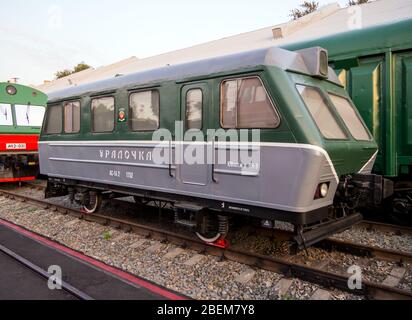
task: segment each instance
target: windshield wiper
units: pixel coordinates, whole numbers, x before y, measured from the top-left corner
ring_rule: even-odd
[[[30,124],[30,115],[29,117],[30,109],[30,103],[27,105],[26,114],[27,123]]]

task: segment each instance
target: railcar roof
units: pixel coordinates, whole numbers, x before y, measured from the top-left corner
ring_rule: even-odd
[[[301,54],[276,47],[270,47],[230,55],[181,64],[168,66],[122,76],[90,83],[54,92],[49,94],[49,102],[62,100],[67,98],[108,91],[123,87],[130,87],[148,84],[163,81],[177,81],[187,79],[187,78],[232,71],[260,66],[275,66],[284,70],[288,70],[306,74],[310,74],[309,68],[307,67]],[[335,76],[334,72],[330,69],[330,80],[339,83]]]

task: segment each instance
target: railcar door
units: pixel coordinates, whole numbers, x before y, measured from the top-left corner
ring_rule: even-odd
[[[409,51],[395,54],[395,91],[396,121],[396,137],[394,140],[396,143],[396,161],[399,170],[398,174],[412,176],[412,52]],[[409,183],[409,188],[412,186]]]
[[[209,118],[212,111],[210,107],[210,88],[208,83],[204,82],[200,82],[184,86],[181,91],[181,124],[183,128],[182,146],[180,164],[180,179],[182,183],[195,186],[207,186],[209,182],[209,170],[210,165],[207,160],[208,148],[207,143],[207,131]]]

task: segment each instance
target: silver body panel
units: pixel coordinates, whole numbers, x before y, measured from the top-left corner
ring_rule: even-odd
[[[303,213],[331,205],[337,188],[338,178],[332,163],[326,151],[318,146],[283,143],[259,143],[253,144],[203,143],[204,148],[212,151],[215,165],[207,164],[176,164],[178,150],[185,150],[193,144],[188,142],[177,144],[165,147],[166,151],[173,150],[168,156],[172,161],[167,163],[159,164],[155,162],[153,154],[157,142],[147,141],[94,141],[48,142],[39,142],[40,166],[41,173],[50,177],[73,179],[133,188],[195,197],[293,212]],[[228,161],[219,164],[217,160],[225,155],[229,159],[229,152],[244,148],[261,157],[258,164],[248,165],[246,171],[244,164]],[[315,191],[320,182],[330,182],[330,191],[325,199],[314,200]],[[170,167],[174,177],[169,176]],[[217,181],[213,182],[213,176]]]

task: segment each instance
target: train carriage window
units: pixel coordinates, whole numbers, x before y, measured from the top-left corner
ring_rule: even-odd
[[[158,90],[151,90],[149,91],[137,92],[130,95],[130,102],[129,110],[130,126],[132,131],[153,131],[158,129],[160,121],[159,116],[160,96]]]
[[[45,112],[45,107],[41,106],[27,105],[15,105],[16,122],[17,126],[22,126],[41,127],[42,125],[43,120]]]
[[[330,98],[339,114],[341,116],[353,137],[357,140],[367,140],[367,141],[371,140],[371,137],[354,108],[347,98],[346,98],[329,93]]]
[[[64,121],[65,133],[78,133],[80,130],[80,104],[79,100],[74,102],[66,102],[64,105]]]
[[[193,129],[197,129],[201,130],[202,126],[203,98],[203,94],[201,89],[192,89],[187,91],[186,98],[186,129],[188,130]]]
[[[13,121],[12,114],[11,105],[9,104],[0,104],[0,126],[8,126],[13,125]]]
[[[92,131],[97,133],[112,132],[114,129],[114,114],[115,116],[114,107],[115,102],[113,97],[104,97],[102,98],[97,98],[92,100],[91,105],[92,130]]]
[[[317,88],[303,85],[297,85],[298,92],[299,92],[306,106],[313,118],[315,122],[322,134],[326,139],[346,139],[347,137],[337,122],[334,116],[331,112],[328,106],[325,98]]]
[[[46,134],[57,134],[61,133],[62,129],[62,122],[63,118],[62,111],[62,106],[60,105],[51,105],[47,107],[47,114],[46,118],[45,129],[44,129]]]
[[[221,109],[221,120],[223,128],[275,128],[280,124],[280,119],[261,81],[258,77],[250,77],[248,78],[243,78],[223,81],[221,90],[222,94]]]

